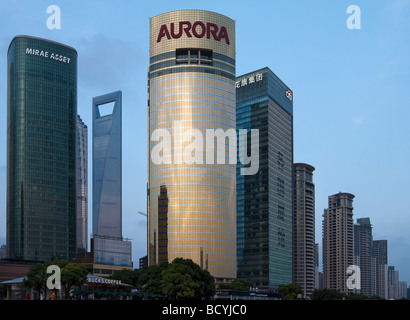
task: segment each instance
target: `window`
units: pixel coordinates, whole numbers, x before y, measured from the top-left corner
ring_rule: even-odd
[[[190,64],[199,65],[197,64],[204,65],[212,65],[212,63],[213,55],[211,50],[193,49],[177,49],[176,52],[176,64]]]

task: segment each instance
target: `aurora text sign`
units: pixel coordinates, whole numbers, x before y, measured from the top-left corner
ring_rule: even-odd
[[[160,30],[157,38],[157,42],[161,42],[162,38],[165,37],[168,39],[177,39],[185,34],[189,38],[193,37],[200,38],[206,37],[207,39],[211,39],[211,37],[216,40],[219,41],[223,39],[225,40],[227,44],[230,44],[228,33],[226,27],[222,26],[218,27],[216,24],[207,22],[206,23],[199,21],[192,23],[188,21],[182,21],[178,23],[170,23],[170,25],[163,24],[160,28]]]

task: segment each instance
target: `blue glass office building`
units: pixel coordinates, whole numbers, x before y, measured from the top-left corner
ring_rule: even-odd
[[[275,289],[281,284],[292,283],[292,175],[293,153],[293,103],[292,92],[268,67],[237,77],[236,82],[236,91],[237,107],[236,111],[237,129],[259,129],[259,171],[253,175],[241,175],[240,170],[243,166],[239,162],[237,169],[237,244],[238,278],[252,281],[257,287]],[[248,151],[250,148],[250,135],[248,134]],[[243,146],[239,145],[238,152]]]
[[[120,90],[93,98],[93,173],[93,235],[122,238],[122,94]]]
[[[131,250],[131,242],[122,237],[122,91],[116,91],[99,96],[94,97],[92,102],[93,112],[93,230],[91,241],[91,247],[93,254],[94,262],[101,270],[107,267],[107,265],[114,266],[132,267]],[[111,272],[113,267],[108,267]]]

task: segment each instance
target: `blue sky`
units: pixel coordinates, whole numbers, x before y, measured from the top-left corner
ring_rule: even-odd
[[[310,163],[315,167],[314,180],[316,187],[316,241],[321,247],[323,210],[327,207],[328,196],[340,191],[354,193],[354,218],[371,217],[374,240],[388,239],[389,263],[399,270],[399,279],[410,283],[410,209],[407,203],[410,193],[410,147],[409,105],[410,53],[410,0],[346,0],[330,1],[322,0],[218,1],[210,0],[193,5],[191,1],[113,1],[1,0],[0,6],[0,244],[5,244],[6,230],[6,68],[7,48],[14,35],[24,34],[51,39],[75,47],[78,52],[78,112],[87,125],[91,137],[92,97],[117,90],[123,91],[123,236],[132,239],[134,263],[146,253],[146,220],[138,211],[146,212],[147,142],[147,70],[149,62],[149,18],[167,11],[183,9],[205,9],[225,14],[236,21],[237,76],[266,66],[272,69],[294,92],[294,161]],[[61,30],[49,30],[46,25],[48,5],[58,5],[61,10]],[[345,24],[349,16],[346,11],[350,5],[358,5],[361,10],[361,30],[349,30]],[[89,214],[90,223],[92,212],[90,205]]]

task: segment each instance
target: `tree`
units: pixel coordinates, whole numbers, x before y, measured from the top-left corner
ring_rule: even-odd
[[[44,296],[46,296],[47,290],[47,280],[48,276],[46,272],[47,268],[51,263],[49,262],[47,263],[37,263],[30,268],[23,283],[24,286],[30,288],[34,289],[39,292],[38,293],[37,299],[40,299],[40,295],[44,289]]]
[[[311,299],[314,300],[340,300],[344,297],[342,293],[336,290],[332,289],[324,288],[326,289],[318,289],[314,290],[311,296]]]
[[[47,268],[51,265],[57,265],[62,270],[69,262],[63,259],[57,259],[53,261],[42,262],[44,263],[38,263],[31,267],[29,271],[26,276],[26,278],[23,282],[24,286],[35,289],[38,293],[37,299],[40,299],[40,295],[44,292],[44,297],[48,296],[47,295],[47,280],[51,274],[47,274]]]
[[[31,267],[23,283],[26,287],[34,289],[38,291],[40,295],[43,290],[45,298],[47,294],[47,279],[51,276],[47,272],[47,268],[51,265],[57,265],[60,269],[61,279],[61,285],[64,286],[65,292],[65,296],[68,297],[70,291],[73,286],[77,286],[81,285],[85,283],[88,272],[85,266],[77,263],[71,263],[66,260],[61,259],[57,259],[51,262],[38,263]]]
[[[138,283],[139,273],[140,271],[137,269],[131,270],[127,269],[123,269],[123,270],[116,271],[109,279],[120,280],[122,283],[131,285],[135,287],[136,287]]]
[[[161,284],[162,292],[171,296],[171,298],[195,298],[197,299],[213,295],[215,291],[215,286],[214,279],[207,270],[202,269],[190,259],[177,258],[161,273],[162,277]]]
[[[235,279],[228,283],[224,283],[219,286],[219,289],[230,289],[236,291],[250,291],[250,288],[252,288],[256,286],[250,281],[249,281],[242,279]]]
[[[137,282],[137,287],[141,288],[143,292],[147,293],[156,294],[162,294],[161,284],[162,276],[162,271],[168,268],[169,264],[168,262],[163,262],[162,264],[146,267],[140,270],[139,275]]]
[[[85,266],[77,263],[67,263],[61,270],[61,284],[64,286],[65,290],[65,296],[68,297],[70,291],[73,286],[79,286],[85,283],[87,278],[88,272]]]
[[[162,292],[167,295],[173,300],[178,299],[187,299],[194,298],[199,285],[198,283],[194,282],[189,274],[183,274],[176,272],[171,268],[163,271],[162,275],[163,279],[161,280],[161,284]]]
[[[120,280],[124,283],[130,284],[135,287],[140,288],[143,293],[150,294],[165,294],[174,299],[186,299],[207,297],[213,295],[215,291],[215,286],[214,279],[209,272],[201,268],[190,259],[177,258],[171,263],[163,262],[158,265],[154,265],[137,270],[123,270],[117,272],[110,278]]]
[[[70,262],[64,259],[54,259],[52,263],[48,263],[51,264],[56,265],[61,269],[65,267],[65,266]]]
[[[189,274],[194,282],[198,284],[197,288],[195,291],[195,297],[198,298],[206,297],[214,295],[215,289],[215,281],[212,275],[206,270],[202,269],[199,265],[195,263],[190,259],[176,258],[169,267],[171,268],[175,268],[175,270],[180,270],[180,273],[185,273]]]
[[[285,285],[280,285],[278,288],[278,292],[282,297],[285,300],[296,300],[298,299],[298,295],[301,295],[303,298],[303,291],[301,287],[297,285],[293,284],[287,284]]]

